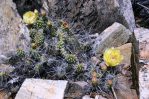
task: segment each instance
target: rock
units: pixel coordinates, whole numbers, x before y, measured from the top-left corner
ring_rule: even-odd
[[[134,31],[135,36],[137,41],[138,41],[139,45],[138,43],[139,47],[139,68],[140,66],[139,73],[139,85],[140,99],[148,99],[149,97],[149,82],[148,84],[149,80],[149,30],[144,28],[136,28]]]
[[[74,86],[75,84],[80,86],[82,88],[80,89],[85,89],[86,86],[88,86],[88,83],[84,81],[76,81],[78,82],[74,82]]]
[[[128,66],[128,68],[131,64],[131,60],[132,50],[132,43],[128,43],[126,44],[125,44],[119,47],[117,47],[120,51],[123,56],[123,59],[122,64],[124,64]]]
[[[16,99],[63,99],[64,97],[64,93],[67,86],[67,83],[69,82],[61,80],[53,81],[55,80],[50,80],[34,79],[26,79],[22,85],[15,98]]]
[[[128,41],[129,37],[129,35],[132,33],[122,25],[116,22],[117,23],[115,23],[111,26],[104,30],[99,36],[100,37],[97,37],[93,46],[93,50],[97,51],[95,52],[98,56],[98,54],[102,54],[103,53],[105,49],[112,47],[116,47],[120,46],[124,44]]]
[[[149,65],[145,65],[140,69],[139,74],[139,85],[140,91],[139,89],[140,95],[140,99],[148,99],[149,97]]]
[[[137,95],[135,90],[131,90],[130,93],[125,91],[119,90],[121,91],[117,91],[117,95],[118,99],[139,99]]]
[[[116,87],[115,91],[118,99],[138,99],[138,97],[136,91],[137,90],[131,89],[132,82],[131,84],[132,81],[130,81],[130,77],[126,77],[121,75],[117,75],[117,80],[118,80],[115,89]]]
[[[123,61],[120,63],[124,66],[119,66],[120,71],[124,76],[131,77],[132,75],[132,71],[128,70],[130,69],[131,66],[132,68],[131,63],[132,49],[132,43],[128,43],[126,44],[125,44],[119,47],[117,47],[121,52],[121,53],[123,56]]]
[[[149,62],[149,30],[144,28],[136,28],[134,31],[136,39],[138,40],[139,44],[140,58],[139,56],[140,62],[142,61],[146,62],[144,61]]]
[[[95,98],[96,99],[108,99],[100,95],[96,95]]]
[[[88,95],[86,95],[81,98],[83,99],[94,99],[89,97],[91,96]]]
[[[20,16],[18,15],[16,7],[12,0],[6,0],[4,1],[2,0],[0,4],[0,21],[1,25],[0,26],[0,55],[3,54],[5,54],[9,52],[13,52],[16,51],[17,47],[22,48],[27,51],[29,47],[28,48],[30,40],[29,33],[28,29],[27,28],[21,21],[22,20]]]
[[[134,16],[132,8],[131,1],[129,0],[85,0],[87,1],[81,0],[42,0],[43,8],[48,12],[49,16],[60,19],[65,19],[70,22],[68,23],[73,23],[72,25],[76,28],[80,27],[81,28],[85,27],[85,29],[92,29],[92,32],[97,32],[102,31],[111,25],[115,22],[118,22],[122,24],[128,28],[132,31],[134,30],[135,24]],[[75,21],[75,25],[74,23]]]
[[[75,82],[69,83],[68,89],[66,90],[65,99],[83,99],[81,98],[85,95],[86,89],[88,85],[88,83],[83,81],[77,81],[79,82]]]

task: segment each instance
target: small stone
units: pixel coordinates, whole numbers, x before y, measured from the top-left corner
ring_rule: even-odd
[[[86,86],[88,86],[88,83],[84,81],[79,81],[77,82],[73,82],[78,85],[83,89],[85,89]]]
[[[88,88],[88,83],[83,81],[78,81],[80,82],[73,82],[69,83],[68,90],[66,90],[65,98],[68,99],[81,99],[85,93],[86,91],[87,86]]]
[[[91,96],[88,95],[86,95],[81,98],[83,99],[94,99],[89,97]]]
[[[95,92],[91,92],[90,95],[91,98],[96,98],[94,97],[98,94]]]
[[[94,44],[93,45],[93,50],[95,50],[95,53],[98,55],[103,53],[107,48],[116,47],[120,46],[124,44],[128,41],[129,37],[129,35],[132,33],[127,29],[125,29],[127,28],[123,26],[123,25],[116,22],[115,23],[103,31],[96,39]]]
[[[108,99],[100,95],[96,95],[95,98],[96,99]]]
[[[50,80],[34,79],[26,79],[22,85],[15,98],[16,99],[63,99],[64,97],[64,93],[67,86],[68,81],[60,80]]]

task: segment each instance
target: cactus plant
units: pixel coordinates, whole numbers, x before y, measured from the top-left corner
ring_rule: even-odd
[[[79,73],[83,72],[84,68],[84,64],[83,63],[79,63],[81,64],[78,64],[76,69],[77,73]]]
[[[30,53],[30,57],[36,61],[39,61],[41,57],[41,55],[35,50],[31,50]]]
[[[34,39],[35,35],[36,35],[37,31],[36,29],[30,29],[30,33],[29,31],[31,39]]]
[[[76,55],[72,54],[67,54],[65,58],[68,63],[72,64],[76,63],[77,59]]]
[[[44,42],[44,34],[42,33],[38,33],[35,35],[34,42],[35,40],[35,45],[36,43],[38,47],[39,46],[43,44]]]
[[[22,48],[18,48],[17,51],[17,56],[21,58],[24,57],[25,57],[25,53],[23,49]]]

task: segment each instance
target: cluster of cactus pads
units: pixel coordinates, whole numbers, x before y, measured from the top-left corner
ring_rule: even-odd
[[[79,81],[85,81],[89,83],[88,90],[85,91],[89,92],[93,91],[100,92],[110,92],[110,87],[112,83],[109,82],[114,82],[116,74],[117,73],[116,68],[107,68],[98,64],[94,64],[91,60],[91,57],[95,56],[94,55],[94,51],[92,51],[92,49],[91,45],[94,40],[89,35],[89,33],[85,32],[80,33],[76,33],[71,29],[69,24],[65,21],[64,20],[52,19],[48,17],[47,17],[45,12],[41,12],[43,13],[38,13],[38,16],[36,21],[32,24],[28,25],[28,27],[30,30],[30,39],[31,37],[30,51],[28,52],[19,48],[18,49],[15,55],[11,56],[9,60],[9,64],[11,64],[14,68],[13,72],[12,72],[8,74],[0,74],[0,77],[4,78],[1,82],[0,88],[8,88],[9,91],[14,92],[20,87],[23,82],[25,78],[36,78],[49,79],[58,80]]]

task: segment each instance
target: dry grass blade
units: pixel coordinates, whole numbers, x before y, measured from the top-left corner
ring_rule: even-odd
[[[115,88],[111,87],[112,91],[113,94],[115,99],[118,99],[114,89]]]

